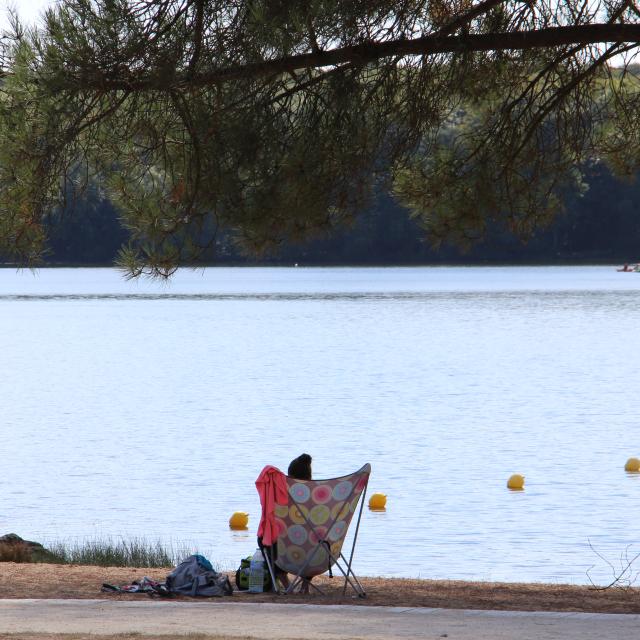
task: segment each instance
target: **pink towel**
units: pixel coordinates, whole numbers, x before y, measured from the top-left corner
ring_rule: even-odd
[[[263,469],[255,482],[260,498],[262,509],[262,513],[257,533],[258,537],[262,537],[262,541],[264,545],[269,546],[273,544],[278,536],[278,530],[275,518],[275,508],[276,504],[284,505],[288,503],[288,489],[286,479],[286,475],[274,466],[266,465]]]

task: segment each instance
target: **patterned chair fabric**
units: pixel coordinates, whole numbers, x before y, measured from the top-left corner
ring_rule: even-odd
[[[277,565],[289,573],[306,578],[311,578],[327,571],[339,557],[350,523],[368,483],[371,467],[367,464],[353,474],[333,479],[305,481],[287,477],[289,499],[287,505],[277,505],[275,511],[278,534],[277,541]]]

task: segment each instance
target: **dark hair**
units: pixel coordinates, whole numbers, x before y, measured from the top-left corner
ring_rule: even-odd
[[[304,453],[292,460],[289,466],[287,475],[293,478],[301,480],[311,480],[311,465],[312,459],[310,455]]]

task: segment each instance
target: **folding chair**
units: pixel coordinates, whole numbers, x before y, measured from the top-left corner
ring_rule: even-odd
[[[352,564],[366,491],[371,469],[370,464],[365,464],[361,469],[350,475],[332,479],[305,481],[287,477],[288,502],[275,508],[277,528],[277,555],[272,553],[274,547],[267,547],[263,549],[275,592],[279,591],[275,575],[274,560],[279,568],[295,576],[284,593],[291,593],[297,586],[306,583],[321,593],[325,592],[309,580],[328,571],[331,576],[334,566],[344,575],[343,596],[346,592],[347,585],[351,586],[359,597],[365,597],[365,592],[353,571]],[[358,509],[357,523],[348,560],[341,551],[351,520]]]

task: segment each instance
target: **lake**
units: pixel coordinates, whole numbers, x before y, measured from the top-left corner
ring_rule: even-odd
[[[599,267],[229,268],[179,271],[170,283],[128,282],[114,269],[44,269],[34,273],[0,269],[0,338],[4,379],[1,389],[2,477],[0,481],[0,530],[43,542],[140,537],[199,550],[221,566],[231,568],[253,551],[260,508],[254,482],[265,463],[283,468],[304,450],[313,456],[315,477],[345,475],[369,461],[373,467],[369,490],[389,495],[385,513],[364,510],[354,568],[361,575],[573,583],[608,582],[625,557],[639,552],[640,475],[624,473],[626,458],[640,455],[638,382],[640,275]],[[230,532],[227,519],[236,509],[250,512],[250,532]],[[505,482],[515,471],[526,476],[525,491],[509,492]]]

